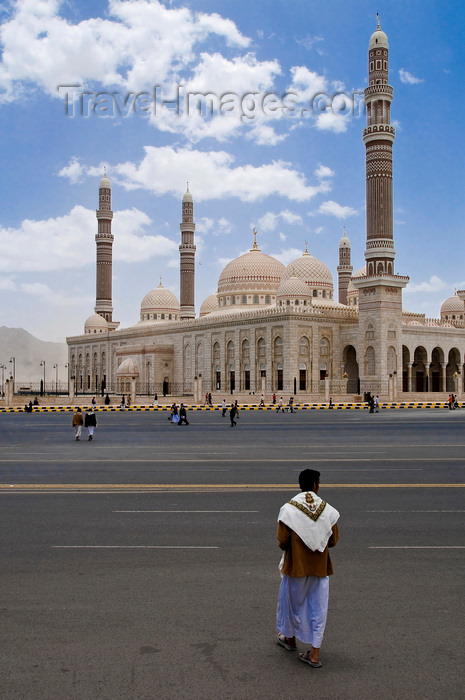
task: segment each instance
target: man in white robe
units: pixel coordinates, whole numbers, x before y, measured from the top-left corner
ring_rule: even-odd
[[[329,576],[334,574],[328,548],[335,546],[339,537],[337,522],[339,518],[339,512],[318,496],[320,473],[315,470],[305,469],[299,476],[300,493],[281,507],[278,519],[278,544],[283,551],[283,555],[280,566],[282,577],[278,598],[277,615],[278,644],[288,650],[296,650],[296,638],[312,646],[307,652],[299,654],[299,658],[313,668],[321,668],[320,651],[326,623],[329,595]]]

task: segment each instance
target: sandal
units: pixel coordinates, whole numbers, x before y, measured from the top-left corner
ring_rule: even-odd
[[[322,667],[322,665],[320,661],[316,662],[311,661],[310,656],[309,658],[310,651],[309,649],[309,651],[300,653],[298,658],[302,661],[306,663],[313,668],[318,668]]]
[[[287,650],[292,651],[296,649],[295,638],[294,641],[294,645],[289,644],[288,642],[289,638],[282,634],[278,634],[277,639],[277,644],[281,646]]]

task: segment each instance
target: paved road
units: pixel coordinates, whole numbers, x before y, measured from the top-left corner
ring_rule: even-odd
[[[0,417],[0,484],[2,639],[0,697],[41,699],[264,698],[291,695],[295,698],[463,698],[463,648],[465,411],[412,410],[379,412],[299,412],[294,415],[243,411],[235,429],[218,413],[191,412],[189,426],[170,426],[165,413],[101,414],[94,442],[73,441],[69,414],[7,414]],[[295,491],[298,472],[309,465],[322,471],[322,494],[341,511],[341,540],[333,555],[336,573],[331,582],[330,611],[322,653],[323,669],[314,671],[274,644],[274,617],[279,576],[275,529],[278,509]]]

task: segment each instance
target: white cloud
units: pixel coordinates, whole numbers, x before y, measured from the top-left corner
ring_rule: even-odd
[[[308,185],[303,174],[293,169],[290,163],[278,160],[257,167],[250,165],[234,165],[234,156],[224,151],[212,151],[204,152],[188,148],[156,147],[146,146],[144,158],[138,163],[128,162],[111,166],[112,179],[117,180],[128,190],[142,188],[157,194],[173,193],[180,196],[180,183],[189,179],[194,200],[203,201],[220,198],[235,197],[247,202],[254,202],[276,194],[293,201],[308,201],[318,193],[330,191],[330,185],[324,180],[315,185]],[[101,173],[101,168],[89,168],[88,173],[94,175]]]
[[[410,282],[405,289],[405,293],[416,293],[420,292],[425,293],[434,293],[439,291],[450,290],[451,286],[449,282],[442,281],[438,276],[434,275],[427,281],[419,283],[414,283]]]
[[[287,236],[284,233],[280,232],[279,235],[279,239],[284,242],[285,241],[287,240]]]
[[[291,248],[282,250],[278,253],[274,253],[271,255],[285,265],[287,265],[292,261],[302,256],[302,250],[295,248]]]
[[[399,72],[399,76],[402,83],[410,85],[418,84],[424,82],[424,79],[418,78],[414,76],[409,72],[402,68],[397,72]]]
[[[268,212],[261,217],[258,222],[259,230],[266,232],[273,231],[277,228],[279,220],[287,222],[285,223],[302,225],[303,221],[301,216],[288,210],[284,210],[278,213]]]
[[[319,179],[329,178],[334,176],[334,171],[330,168],[321,164],[318,164],[318,168],[314,171],[315,176]]]
[[[71,184],[76,184],[82,181],[83,177],[83,168],[79,161],[79,158],[73,157],[68,165],[64,167],[59,171],[58,175],[62,177],[66,177],[70,179]]]
[[[96,226],[95,211],[76,205],[68,214],[46,220],[36,220],[25,219],[18,228],[0,229],[0,236],[2,240],[2,255],[0,259],[0,271],[49,271],[81,267],[95,261],[95,245],[93,239]],[[114,218],[118,229],[113,248],[113,259],[129,262],[141,261],[154,256],[170,256],[178,250],[177,244],[164,236],[146,234],[143,229],[151,223],[150,218],[144,213],[136,209],[114,212]]]
[[[342,133],[346,131],[348,127],[348,116],[334,113],[331,109],[327,109],[325,112],[318,114],[316,121],[316,127],[320,130],[331,131],[335,133]]]
[[[110,86],[119,85],[139,91],[168,80],[175,84],[182,70],[195,64],[197,46],[206,41],[209,36],[222,37],[227,45],[245,49],[251,40],[242,35],[232,21],[217,14],[193,13],[186,7],[168,8],[158,0],[134,0],[130,2],[122,0],[108,0],[108,19],[90,18],[73,24],[59,15],[61,2],[57,0],[23,0],[15,5],[16,10],[10,19],[3,24],[0,37],[3,47],[3,54],[0,66],[0,86],[6,99],[16,99],[22,87],[31,83],[51,95],[57,96],[56,85],[76,83],[87,84],[94,82]]]
[[[0,276],[0,291],[15,291],[17,288],[15,280],[13,276],[3,277]]]
[[[343,206],[331,200],[322,203],[318,209],[318,213],[326,215],[330,215],[340,219],[345,219],[349,217],[358,214],[356,210],[349,206]]]

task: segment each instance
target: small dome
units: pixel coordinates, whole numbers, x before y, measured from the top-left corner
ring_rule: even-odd
[[[218,297],[216,292],[207,297],[202,303],[200,310],[199,316],[202,317],[211,313],[218,310]]]
[[[302,279],[292,275],[291,277],[283,281],[277,291],[277,300],[281,300],[287,298],[303,298],[311,300],[312,296],[311,291],[307,285]]]
[[[192,195],[189,190],[189,188],[187,185],[187,189],[183,197],[182,201],[185,202],[193,202],[193,198]]]
[[[339,249],[344,248],[350,248],[350,240],[347,236],[345,232],[344,233],[340,240],[339,245]]]
[[[441,316],[445,313],[464,313],[465,309],[464,302],[456,293],[454,295],[445,300],[441,306],[441,311],[440,309]]]
[[[98,314],[93,314],[85,321],[84,328],[84,333],[87,334],[96,333],[100,333],[108,331],[108,324],[105,318]]]
[[[180,305],[176,296],[169,290],[165,288],[160,281],[159,286],[146,294],[141,303],[140,312],[140,321],[155,321],[178,320],[180,312]]]
[[[286,267],[282,277],[282,283],[293,276],[297,277],[304,281],[311,291],[312,297],[332,298],[334,289],[332,276],[330,270],[324,263],[313,256],[306,250],[303,255],[290,263]]]
[[[137,361],[134,358],[130,357],[122,361],[117,370],[117,376],[120,377],[124,376],[125,377],[135,377],[139,375],[139,369]]]
[[[109,189],[111,188],[111,184],[109,179],[108,178],[106,173],[106,169],[104,169],[104,174],[100,181],[99,188],[100,189]]]
[[[388,38],[386,34],[382,31],[379,25],[378,26],[374,33],[370,36],[369,49],[378,48],[384,48],[388,49],[389,47]]]

